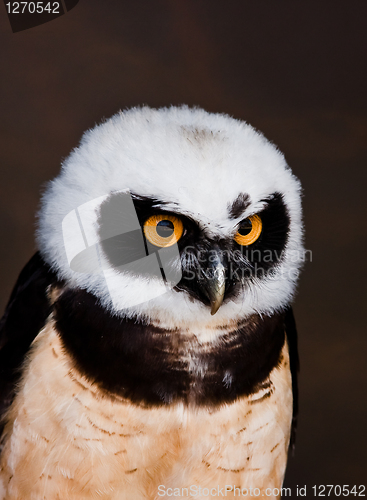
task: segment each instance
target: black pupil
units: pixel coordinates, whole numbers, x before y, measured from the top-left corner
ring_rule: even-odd
[[[157,223],[156,230],[158,235],[164,238],[169,238],[167,237],[173,236],[172,235],[174,231],[174,225],[171,221],[167,220],[163,220]]]
[[[239,229],[238,232],[240,235],[245,236],[249,234],[251,232],[252,228],[252,221],[251,223],[250,219],[245,219],[241,224]]]

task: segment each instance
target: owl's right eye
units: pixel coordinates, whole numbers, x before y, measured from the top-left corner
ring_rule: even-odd
[[[253,244],[259,237],[261,233],[262,229],[262,223],[261,218],[257,215],[252,215],[246,219],[241,222],[237,232],[234,238],[237,243],[242,246],[247,246]]]
[[[147,240],[152,244],[159,247],[168,247],[178,242],[182,235],[184,230],[182,222],[179,218],[168,214],[159,214],[149,217],[145,222],[143,228],[144,234]]]

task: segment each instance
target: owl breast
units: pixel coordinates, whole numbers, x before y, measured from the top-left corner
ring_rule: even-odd
[[[18,393],[6,417],[4,448],[1,457],[0,480],[0,499],[5,500],[18,500],[30,497],[49,500],[70,498],[83,500],[94,498],[117,500],[132,499],[158,499],[169,488],[223,488],[230,485],[243,488],[280,488],[284,477],[292,416],[292,387],[287,342],[283,347],[279,362],[255,393],[237,398],[234,402],[212,406],[185,404],[179,401],[165,406],[147,406],[134,404],[129,400],[101,389],[78,371],[72,358],[63,346],[53,320],[50,320],[34,341]],[[227,497],[234,496],[233,492],[227,490]]]

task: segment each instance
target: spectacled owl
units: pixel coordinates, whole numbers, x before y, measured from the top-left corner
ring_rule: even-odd
[[[67,499],[152,500],[167,496],[226,497],[252,495],[278,499],[285,471],[289,447],[294,438],[297,409],[297,378],[298,362],[296,329],[291,307],[303,255],[300,184],[288,166],[282,153],[248,124],[229,117],[183,106],[158,109],[135,108],[119,113],[84,134],[79,145],[63,163],[61,172],[47,187],[42,198],[36,238],[38,250],[20,274],[0,325],[0,386],[1,410],[0,500]]]

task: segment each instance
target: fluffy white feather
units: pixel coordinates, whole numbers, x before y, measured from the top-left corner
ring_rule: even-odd
[[[281,152],[249,125],[225,115],[208,113],[201,109],[184,107],[153,109],[143,107],[121,112],[84,134],[80,144],[63,163],[60,175],[47,186],[39,215],[38,244],[43,257],[70,286],[87,289],[99,298],[103,306],[117,315],[142,316],[171,328],[180,323],[199,330],[205,335],[205,330],[246,316],[255,312],[271,314],[287,305],[293,296],[300,266],[303,260],[300,184],[290,170]],[[109,286],[103,274],[74,273],[70,268],[65,249],[62,226],[65,217],[81,205],[114,192],[128,190],[143,196],[151,196],[179,207],[180,212],[193,218],[209,236],[233,237],[238,221],[229,219],[228,207],[242,191],[249,194],[252,202],[241,218],[254,214],[262,208],[262,200],[275,192],[282,193],[290,218],[290,229],[285,256],[278,268],[276,276],[260,280],[247,292],[233,301],[223,304],[215,316],[211,316],[209,308],[199,302],[190,300],[186,293],[163,287],[162,282],[154,278],[143,280],[109,268]],[[92,228],[97,217],[99,205],[94,202],[90,214]],[[108,266],[106,259],[100,254],[104,266]],[[109,287],[115,289],[112,299]],[[131,306],[138,297],[140,303]]]

